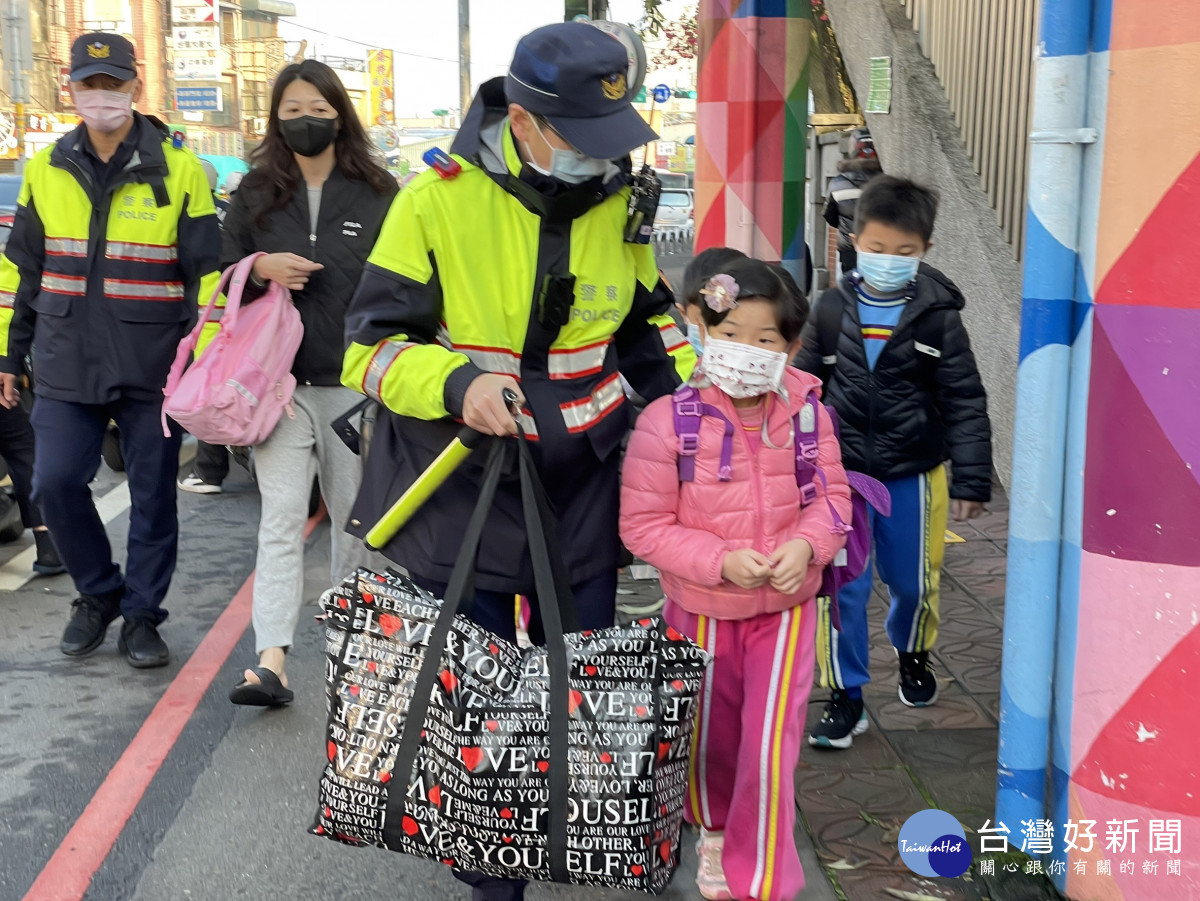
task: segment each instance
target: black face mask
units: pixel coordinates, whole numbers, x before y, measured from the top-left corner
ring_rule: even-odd
[[[279,120],[280,131],[284,141],[293,152],[306,157],[311,157],[321,154],[333,141],[337,132],[337,118],[324,118],[305,115],[300,117]]]

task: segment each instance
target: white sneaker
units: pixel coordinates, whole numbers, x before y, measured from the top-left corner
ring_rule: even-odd
[[[724,832],[709,832],[701,827],[700,838],[696,848],[699,860],[696,883],[701,895],[709,901],[733,901],[733,896],[727,884],[721,862],[724,838]]]
[[[223,492],[221,486],[217,484],[208,483],[201,478],[194,471],[187,476],[177,482],[178,487],[183,490],[191,493],[200,494],[214,494]]]

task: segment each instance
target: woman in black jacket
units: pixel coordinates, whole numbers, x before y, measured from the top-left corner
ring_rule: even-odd
[[[262,501],[253,615],[259,666],[249,669],[229,697],[236,704],[277,707],[293,699],[284,672],[285,654],[292,641],[303,598],[303,534],[313,473],[317,473],[332,520],[332,581],[336,584],[356,566],[367,562],[365,549],[342,530],[360,483],[361,464],[329,425],[362,399],[340,384],[345,312],[397,188],[391,176],[377,163],[345,89],[331,68],[313,59],[286,67],[275,82],[267,131],[225,219],[222,267],[259,251],[251,282],[260,291],[269,279],[288,288],[304,324],[304,335],[292,369],[298,384],[294,400],[295,417],[284,416],[269,439],[255,449],[255,468]]]

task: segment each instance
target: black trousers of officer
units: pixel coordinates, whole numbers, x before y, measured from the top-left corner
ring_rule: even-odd
[[[0,453],[6,464],[12,480],[14,495],[20,511],[23,525],[27,528],[38,528],[44,524],[38,508],[31,500],[32,482],[35,457],[35,438],[28,411],[19,405],[11,409],[0,407]]]
[[[161,608],[175,568],[178,539],[176,489],[181,431],[171,422],[171,437],[164,437],[161,422],[162,397],[152,400],[125,397],[109,404],[86,405],[39,397],[35,404],[32,419],[38,445],[32,491],[78,592],[106,600],[112,613],[120,612],[127,621],[145,619],[158,626],[168,613]],[[131,508],[125,573],[114,561],[111,546],[88,485],[98,472],[103,436],[110,418],[118,424],[131,500]]]

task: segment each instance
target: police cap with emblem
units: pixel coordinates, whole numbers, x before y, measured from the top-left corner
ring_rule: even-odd
[[[630,103],[628,80],[628,53],[621,41],[582,21],[545,25],[520,39],[506,79],[506,99],[547,120],[556,132],[580,152],[598,159],[618,159],[637,147],[656,140],[657,136]]]
[[[110,33],[96,32],[82,35],[72,43],[70,80],[74,82],[83,81],[94,75],[105,74],[127,81],[136,77],[136,54],[134,46],[122,36]]]

